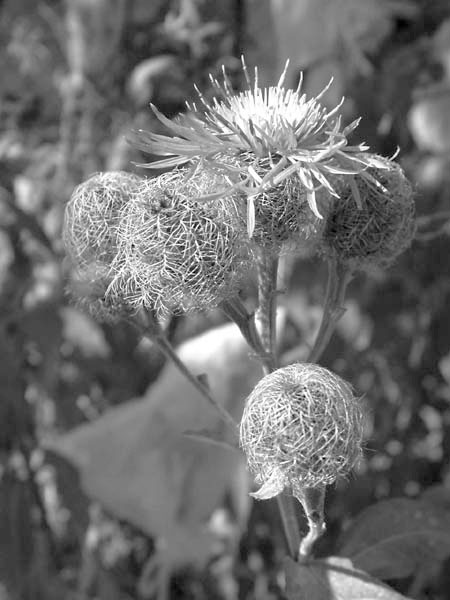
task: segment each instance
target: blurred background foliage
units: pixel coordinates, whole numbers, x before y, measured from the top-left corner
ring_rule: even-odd
[[[184,101],[195,99],[194,83],[210,97],[209,73],[219,77],[223,63],[238,90],[242,82],[239,56],[244,52],[248,65],[258,64],[261,84],[275,83],[288,56],[292,85],[304,70],[306,93],[318,93],[333,75],[335,81],[324,100],[332,105],[345,94],[345,118],[364,117],[354,139],[368,141],[372,150],[390,156],[400,147],[399,160],[417,190],[418,232],[412,248],[388,271],[359,277],[351,285],[346,312],[322,362],[352,382],[370,410],[365,457],[354,477],[328,492],[328,533],[317,547],[319,555],[333,552],[341,533],[356,514],[376,500],[398,496],[417,497],[425,492],[450,508],[450,269],[450,10],[447,0],[6,0],[0,1],[0,313],[0,598],[15,600],[164,598],[273,599],[281,597],[280,561],[285,551],[275,506],[269,501],[249,506],[247,477],[239,456],[185,437],[184,430],[218,427],[214,418],[152,345],[126,324],[98,324],[71,304],[65,291],[70,274],[61,243],[62,212],[74,186],[96,171],[121,169],[148,174],[134,164],[147,160],[126,141],[135,129],[163,130],[147,105],[152,102],[169,117],[184,109]],[[220,313],[173,319],[167,326],[174,343],[186,342],[181,351],[196,372],[207,372],[213,389],[236,416],[259,373],[233,326],[224,326]],[[317,327],[323,290],[323,269],[314,259],[290,260],[291,281],[281,301],[287,309],[282,348],[294,358],[303,357]],[[398,590],[418,598],[449,599],[448,569],[439,565],[394,583]]]

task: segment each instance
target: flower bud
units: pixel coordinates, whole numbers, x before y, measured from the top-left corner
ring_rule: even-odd
[[[73,266],[83,270],[94,262],[109,265],[117,253],[117,244],[116,235],[120,210],[128,202],[130,194],[141,179],[137,176],[123,171],[97,173],[76,187],[65,209],[63,232],[63,240],[65,247]]]
[[[118,259],[119,280],[134,290],[131,294],[124,291],[130,304],[136,307],[142,306],[156,310],[157,314],[175,313],[213,308],[222,301],[237,294],[249,269],[252,259],[245,230],[232,197],[208,200],[208,196],[216,193],[221,180],[211,172],[201,171],[194,174],[185,170],[176,170],[151,179],[145,179],[134,191],[130,201],[122,211],[118,233],[120,252]],[[125,269],[127,273],[126,279],[120,274]]]
[[[300,498],[303,489],[320,487],[333,483],[338,477],[347,475],[360,456],[363,431],[363,421],[361,407],[349,384],[330,371],[315,364],[299,363],[281,368],[266,376],[258,383],[247,399],[240,427],[240,443],[246,455],[249,469],[255,474],[255,480],[263,487],[253,495],[259,499],[271,498],[287,488]]]
[[[392,161],[380,159],[387,167],[382,169],[370,168],[365,173],[342,177],[334,186],[339,196],[335,201],[328,217],[324,233],[322,251],[327,255],[334,254],[342,261],[354,269],[366,269],[374,266],[387,267],[410,245],[415,231],[415,209],[411,186],[399,165]]]

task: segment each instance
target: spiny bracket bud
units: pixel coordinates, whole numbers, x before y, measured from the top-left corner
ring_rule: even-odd
[[[216,191],[222,179],[212,173],[200,170],[196,173],[179,169],[141,182],[122,211],[118,231],[120,253],[117,258],[116,267],[117,276],[109,288],[116,293],[122,292],[129,306],[150,308],[160,315],[213,308],[224,300],[237,294],[252,264],[253,259],[249,248],[248,241],[233,199],[228,197],[214,200],[204,199]]]
[[[335,201],[328,217],[323,237],[323,254],[334,255],[342,262],[348,264],[350,268],[365,270],[372,267],[387,267],[411,244],[415,230],[415,207],[411,185],[398,164],[392,161],[378,157],[385,169],[369,168],[366,172],[352,176],[341,177],[334,185],[339,197]]]
[[[120,211],[128,201],[131,193],[141,180],[138,176],[122,171],[114,172],[100,172],[93,175],[75,188],[65,210],[63,232],[63,240],[65,247],[73,266],[84,270],[94,262],[109,265],[117,253],[117,244],[116,235]]]
[[[281,368],[266,376],[258,383],[247,399],[240,427],[240,443],[246,455],[249,469],[254,473],[256,482],[262,486],[253,496],[258,499],[267,499],[277,495],[286,489],[301,499],[305,488],[319,488],[332,483],[339,477],[347,475],[360,457],[363,432],[363,417],[360,402],[354,395],[351,386],[338,376],[326,369],[315,364],[299,363]]]

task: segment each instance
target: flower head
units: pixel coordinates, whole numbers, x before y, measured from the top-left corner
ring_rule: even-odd
[[[377,158],[385,163],[384,169],[369,168],[365,174],[340,179],[335,186],[340,196],[339,201],[334,202],[327,219],[322,241],[322,252],[327,255],[333,254],[353,269],[366,269],[374,266],[383,267],[389,266],[411,243],[415,230],[415,207],[412,187],[399,165],[393,161]]]
[[[237,294],[253,260],[242,219],[232,197],[228,197],[215,202],[197,202],[198,197],[209,193],[220,185],[219,176],[205,173],[193,173],[178,169],[151,179],[144,179],[134,192],[122,211],[118,230],[119,250],[114,266],[116,274],[109,287],[109,293],[114,296],[121,295],[129,305],[137,309],[141,307],[153,310],[160,315],[212,308],[224,300]]]
[[[142,179],[134,174],[121,171],[96,173],[75,188],[65,208],[63,231],[63,241],[67,252],[74,267],[84,271],[88,267],[94,262],[109,265],[117,253],[117,244],[116,235],[121,208],[128,202],[131,193]]]
[[[362,436],[362,413],[359,401],[355,397],[349,384],[333,373],[315,364],[299,363],[279,369],[263,378],[256,386],[247,399],[241,422],[240,433],[241,445],[246,455],[249,468],[255,475],[256,482],[263,485],[254,497],[265,499],[280,494],[286,487],[299,497],[303,488],[313,488],[333,483],[338,477],[348,474],[360,456]]]
[[[200,106],[189,106],[191,112],[171,121],[154,109],[155,113],[175,136],[171,137],[149,132],[139,132],[139,147],[145,151],[166,157],[161,160],[144,165],[151,168],[172,167],[192,162],[214,168],[225,174],[230,187],[243,191],[248,200],[248,229],[253,234],[256,204],[259,194],[275,187],[290,177],[296,177],[305,190],[310,209],[321,219],[316,200],[316,190],[322,187],[336,195],[329,178],[335,174],[359,173],[373,163],[363,152],[368,148],[364,145],[350,146],[346,137],[358,126],[358,120],[343,128],[339,111],[341,104],[329,111],[319,102],[324,91],[316,97],[309,99],[301,92],[301,81],[296,90],[284,88],[286,68],[276,86],[259,88],[256,68],[253,83],[243,62],[248,89],[240,93],[234,93],[225,73],[223,85],[213,78],[212,83],[219,95],[209,104],[199,91]]]

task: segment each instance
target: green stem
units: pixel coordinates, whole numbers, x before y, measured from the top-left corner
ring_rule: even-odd
[[[307,362],[316,363],[319,361],[331,338],[338,322],[345,312],[344,304],[347,287],[353,276],[353,271],[338,261],[333,257],[328,260],[328,276],[322,320],[314,345],[308,357]]]
[[[296,561],[298,554],[301,541],[300,536],[295,501],[294,497],[284,493],[282,493],[277,496],[277,502],[280,513],[286,540],[290,556]]]
[[[294,491],[295,497],[299,500],[303,507],[307,519],[308,527],[308,533],[301,541],[299,545],[299,557],[306,557],[310,555],[314,544],[317,540],[325,531],[324,503],[326,487],[324,486],[314,488],[305,488]]]
[[[276,326],[277,292],[278,257],[267,254],[263,250],[258,261],[258,303],[257,318],[260,329],[260,335],[263,347],[270,359],[263,365],[264,373],[267,374],[277,368],[276,343]]]
[[[247,343],[254,353],[259,362],[263,365],[264,370],[270,372],[273,368],[271,355],[264,348],[259,334],[256,328],[255,317],[254,313],[249,313],[246,307],[240,299],[237,297],[231,300],[223,301],[220,306],[223,311],[238,327]]]

